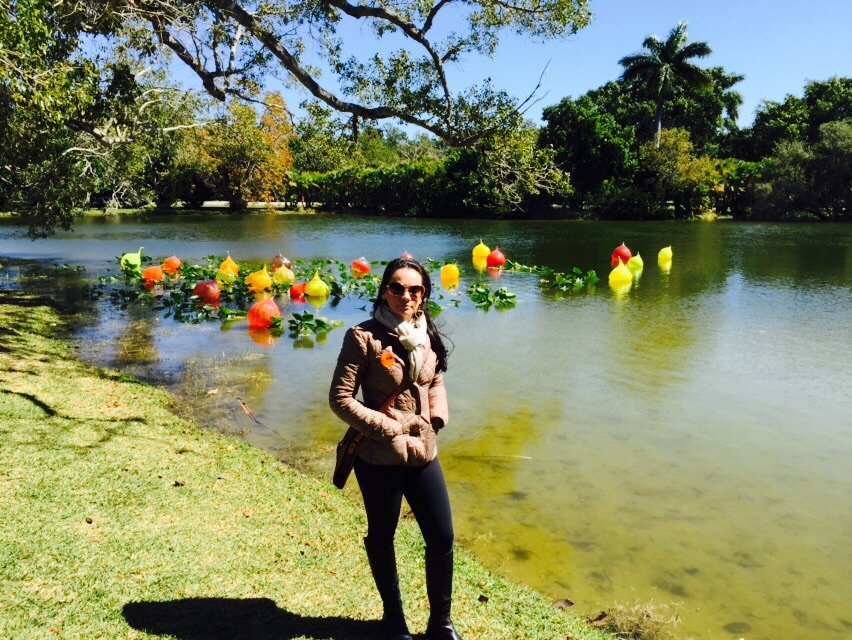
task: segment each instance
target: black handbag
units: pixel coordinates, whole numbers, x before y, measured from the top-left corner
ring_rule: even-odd
[[[343,489],[353,469],[358,447],[366,436],[351,426],[337,445],[336,452],[336,461],[332,480],[334,485],[339,489]],[[409,385],[407,374],[400,384],[390,395],[378,411],[382,414],[388,409],[398,396]]]

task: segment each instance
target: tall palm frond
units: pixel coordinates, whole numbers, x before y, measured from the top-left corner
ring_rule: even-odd
[[[643,42],[643,46],[646,51],[633,54],[622,58],[619,63],[624,69],[621,78],[624,82],[640,84],[655,100],[657,105],[655,124],[655,139],[658,147],[662,127],[663,105],[678,86],[692,91],[703,89],[712,84],[711,76],[706,70],[692,63],[692,59],[708,57],[713,51],[706,42],[687,43],[686,22],[680,22],[671,31],[664,41],[655,36],[648,36]]]

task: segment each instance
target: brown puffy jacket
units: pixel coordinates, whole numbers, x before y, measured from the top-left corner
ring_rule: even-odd
[[[431,422],[437,418],[446,425],[448,421],[448,408],[442,373],[436,371],[437,356],[428,344],[418,380],[408,383],[384,414],[377,411],[402,381],[408,366],[408,353],[401,344],[397,334],[388,330],[378,321],[372,319],[348,330],[345,336],[334,374],[329,395],[330,406],[336,415],[366,436],[359,447],[358,456],[368,463],[383,465],[407,464],[416,466],[428,463],[437,456],[436,434]],[[388,366],[382,363],[382,354],[388,351],[394,356],[392,362],[385,356]],[[364,402],[355,398],[360,386]]]

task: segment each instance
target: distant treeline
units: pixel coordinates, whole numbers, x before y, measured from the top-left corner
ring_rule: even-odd
[[[656,104],[637,83],[615,80],[578,98],[566,98],[544,110],[544,127],[519,122],[515,130],[483,138],[467,148],[454,148],[423,134],[413,137],[394,127],[346,121],[314,103],[303,104],[304,116],[294,123],[280,95],[266,95],[262,110],[236,102],[213,118],[200,99],[158,104],[147,127],[133,132],[124,143],[101,148],[94,153],[70,154],[68,149],[85,149],[91,133],[66,126],[43,127],[34,134],[26,113],[9,108],[0,120],[0,139],[27,144],[0,145],[0,163],[7,169],[0,183],[0,210],[21,210],[37,234],[71,222],[65,212],[78,207],[198,207],[209,200],[225,200],[237,212],[253,201],[301,202],[332,211],[361,211],[388,215],[522,217],[584,217],[608,219],[649,219],[730,216],[739,219],[848,220],[852,211],[852,78],[835,78],[807,83],[803,96],[761,104],[751,127],[739,129],[734,118],[741,99],[732,88],[742,77],[711,67],[712,84],[701,91],[676,90],[667,101],[658,143],[655,137]],[[8,105],[0,85],[0,109]]]
[[[0,210],[17,212],[34,237],[70,226],[80,208],[197,207],[211,200],[225,200],[238,212],[253,202],[306,203],[332,211],[361,211],[392,215],[651,219],[729,216],[740,219],[848,220],[852,209],[852,79],[836,77],[807,83],[801,96],[787,96],[783,102],[763,102],[749,128],[738,128],[741,74],[695,64],[713,53],[708,42],[689,42],[685,22],[678,23],[665,38],[647,36],[640,51],[619,59],[621,77],[576,98],[570,96],[544,109],[542,128],[523,120],[524,103],[484,82],[455,95],[441,82],[443,63],[432,54],[421,60],[391,57],[386,68],[333,63],[347,86],[342,91],[361,106],[319,95],[341,112],[308,100],[294,113],[279,94],[262,92],[272,58],[242,38],[244,25],[237,26],[227,62],[224,30],[210,28],[204,2],[172,15],[168,3],[137,21],[133,2],[117,13],[109,3],[83,2],[61,12],[48,0],[6,3],[0,17]],[[525,28],[533,30],[584,26],[589,15],[582,0],[565,5],[570,11],[538,11]],[[205,89],[201,96],[175,85],[161,48],[172,49],[195,70]],[[392,115],[432,133],[418,135],[366,117]],[[471,42],[492,42],[494,24],[470,23]],[[211,13],[227,23],[233,16],[216,8]],[[150,42],[149,17],[160,46]],[[508,27],[510,12],[494,19]],[[173,18],[175,34],[162,29]],[[197,58],[184,48],[191,41]],[[448,61],[459,52],[450,45]]]

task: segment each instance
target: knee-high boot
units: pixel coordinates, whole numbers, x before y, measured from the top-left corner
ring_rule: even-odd
[[[430,605],[430,616],[426,632],[427,640],[462,640],[455,628],[451,618],[453,567],[453,550],[443,555],[437,555],[426,551],[426,576],[427,594]]]
[[[384,613],[382,623],[387,640],[412,640],[405,619],[401,599],[394,548],[392,544],[386,546],[373,544],[368,538],[364,538],[364,543],[372,573],[383,604]]]

